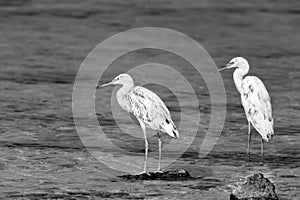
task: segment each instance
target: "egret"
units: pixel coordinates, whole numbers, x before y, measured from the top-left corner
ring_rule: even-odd
[[[148,144],[146,132],[146,127],[153,129],[157,132],[159,152],[158,171],[160,171],[161,153],[161,142],[160,135],[159,131],[165,132],[173,138],[178,138],[179,134],[175,124],[171,118],[170,112],[158,95],[146,88],[139,86],[134,86],[133,78],[129,75],[124,73],[117,76],[110,82],[97,87],[97,88],[104,87],[110,85],[121,85],[122,87],[117,91],[116,96],[118,102],[121,107],[128,112],[132,113],[137,119],[140,125],[144,135],[145,145],[145,151],[144,168],[142,173],[147,173]]]
[[[272,107],[270,97],[266,88],[262,81],[258,77],[254,76],[245,76],[249,71],[250,67],[247,60],[241,56],[234,58],[219,71],[221,71],[225,69],[236,68],[233,74],[233,78],[235,85],[237,89],[241,95],[241,102],[243,106],[247,119],[248,123],[248,148],[247,146],[248,161],[250,161],[250,152],[251,130],[251,124],[258,132],[261,136],[261,157],[263,162],[263,156],[264,152],[263,148],[264,144],[264,141],[268,142],[272,140],[274,133],[273,127],[274,123],[272,115]]]

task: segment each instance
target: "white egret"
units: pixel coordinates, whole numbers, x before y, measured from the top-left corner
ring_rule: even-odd
[[[148,145],[146,131],[146,127],[156,130],[158,138],[159,153],[158,170],[160,172],[161,150],[161,141],[159,131],[165,132],[175,139],[179,137],[178,131],[171,117],[170,113],[168,109],[161,99],[153,92],[143,87],[139,86],[134,86],[134,82],[131,76],[127,74],[121,74],[116,77],[110,82],[103,85],[96,87],[98,88],[110,85],[122,85],[122,87],[117,91],[116,96],[118,102],[121,107],[125,110],[133,114],[138,120],[143,132],[145,141],[145,153],[144,168],[143,173],[147,172]]]
[[[261,142],[261,156],[263,161],[263,149],[264,141],[268,142],[272,139],[274,135],[273,124],[272,109],[270,97],[266,88],[262,81],[258,77],[254,76],[245,76],[249,71],[250,66],[245,58],[239,57],[234,58],[220,70],[221,71],[224,69],[236,68],[233,74],[233,78],[235,85],[237,89],[241,95],[241,102],[244,108],[245,112],[248,122],[248,147],[247,149],[248,159],[250,162],[250,151],[251,131],[250,123],[255,128],[262,137]]]

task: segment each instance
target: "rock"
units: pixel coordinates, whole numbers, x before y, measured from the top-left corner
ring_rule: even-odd
[[[240,182],[238,183],[238,187],[234,190],[230,196],[230,200],[278,200],[278,196],[275,192],[275,185],[272,183],[266,178],[264,178],[263,174],[259,173],[247,177],[246,182]]]
[[[141,174],[133,175],[130,174],[126,175],[118,176],[118,177],[130,180],[160,180],[177,181],[188,180],[193,179],[190,175],[188,171],[183,169],[179,169],[181,170],[173,170],[158,172],[150,172]]]

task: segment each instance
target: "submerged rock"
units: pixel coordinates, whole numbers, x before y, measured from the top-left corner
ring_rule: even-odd
[[[259,173],[251,176],[248,176],[246,182],[239,182],[238,184],[238,188],[234,190],[230,196],[230,200],[278,200],[278,196],[275,192],[275,185],[272,183],[266,178],[264,178],[263,174]]]
[[[118,176],[118,177],[130,180],[170,180],[168,181],[188,180],[193,179],[190,175],[188,171],[183,169],[179,169],[181,170],[173,170],[158,172],[150,172],[141,174],[133,175],[130,174],[126,175]]]

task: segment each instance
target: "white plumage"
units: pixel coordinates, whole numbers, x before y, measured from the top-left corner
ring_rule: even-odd
[[[176,127],[171,118],[170,112],[160,98],[153,92],[145,88],[140,86],[133,87],[128,93],[127,96],[130,105],[130,109],[126,111],[131,112],[149,128],[156,130],[162,131],[167,133],[174,138],[178,138],[178,132],[176,131]],[[120,106],[123,102],[119,102]]]
[[[254,76],[248,76],[244,77],[248,72],[250,67],[246,59],[239,57],[234,58],[224,67],[220,70],[232,68],[236,68],[233,74],[233,78],[237,89],[241,95],[241,101],[244,108],[245,112],[248,122],[248,147],[247,152],[250,160],[250,143],[251,139],[250,124],[255,128],[262,137],[261,144],[261,155],[263,160],[263,141],[269,142],[273,137],[274,133],[273,126],[274,124],[272,114],[272,109],[270,97],[266,88],[262,81],[258,77]]]
[[[273,127],[272,109],[270,98],[265,86],[260,79],[254,76],[248,76],[243,79],[242,84],[242,88],[241,99],[247,118],[259,133],[265,141],[269,142],[274,134]]]
[[[139,122],[144,134],[145,142],[145,158],[143,174],[147,172],[148,143],[146,133],[146,127],[156,130],[159,142],[159,154],[158,171],[160,171],[161,149],[161,142],[160,138],[159,131],[165,132],[174,138],[178,138],[179,134],[177,129],[172,119],[169,111],[166,106],[160,98],[153,92],[143,87],[139,86],[134,86],[134,82],[131,76],[127,74],[120,74],[109,83],[105,84],[100,87],[103,87],[109,85],[121,84],[123,86],[116,92],[117,100],[120,106],[125,110],[131,113],[136,117]]]

